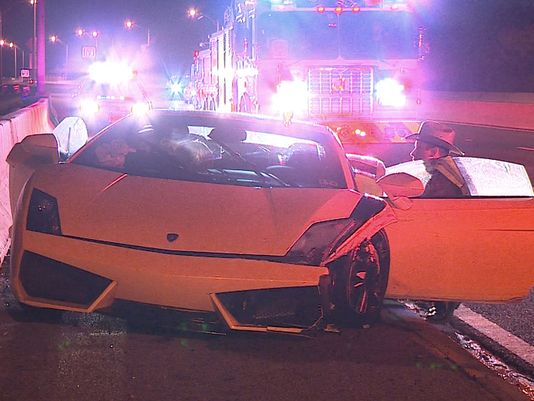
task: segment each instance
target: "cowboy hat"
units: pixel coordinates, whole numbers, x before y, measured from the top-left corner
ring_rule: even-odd
[[[418,132],[407,136],[406,139],[413,139],[427,143],[447,149],[451,155],[465,155],[454,143],[455,137],[455,133],[453,129],[441,123],[430,121],[421,122]]]

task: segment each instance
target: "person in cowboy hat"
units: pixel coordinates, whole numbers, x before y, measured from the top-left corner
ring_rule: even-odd
[[[426,168],[431,177],[425,186],[425,191],[421,197],[445,198],[458,197],[465,195],[465,183],[459,171],[451,157],[465,155],[455,143],[455,133],[453,129],[441,123],[430,121],[425,121],[420,126],[418,132],[407,136],[406,139],[415,139],[414,149],[409,153],[413,160],[423,160]]]
[[[427,160],[450,156],[460,156],[465,154],[455,145],[455,133],[453,129],[441,123],[430,121],[426,121],[421,124],[418,132],[407,136],[406,139],[415,139],[415,144],[414,148],[410,154],[413,160]]]
[[[426,168],[431,177],[425,186],[425,190],[421,197],[443,198],[460,197],[465,194],[465,184],[451,156],[463,156],[464,154],[455,143],[455,133],[453,129],[441,123],[430,121],[426,121],[421,124],[418,132],[407,136],[407,139],[415,139],[414,148],[410,154],[413,160],[423,160]],[[436,301],[415,301],[416,306],[424,311],[425,318],[432,321],[443,321],[452,315],[460,303],[456,302]]]

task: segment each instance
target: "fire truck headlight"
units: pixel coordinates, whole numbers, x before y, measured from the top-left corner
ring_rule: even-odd
[[[377,102],[383,106],[402,107],[406,104],[406,96],[404,92],[405,89],[404,86],[394,79],[390,78],[386,78],[378,82],[375,87],[375,94]]]
[[[282,114],[285,113],[293,113],[297,115],[301,114],[306,111],[308,103],[308,92],[306,83],[302,81],[282,81],[278,86],[277,91],[273,97],[273,103],[275,110]]]
[[[139,116],[146,114],[150,109],[151,108],[149,103],[145,102],[136,102],[136,103],[132,105],[131,110],[132,114]]]
[[[98,102],[92,99],[82,99],[80,103],[80,111],[83,115],[87,116],[91,116],[95,115],[98,111],[99,110],[99,106]]]
[[[98,83],[114,85],[118,84],[122,82],[126,82],[134,78],[134,71],[124,62],[96,62],[89,66],[89,78]]]

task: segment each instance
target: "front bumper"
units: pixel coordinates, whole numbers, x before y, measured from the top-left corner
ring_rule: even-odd
[[[328,269],[324,267],[295,265],[275,262],[239,259],[225,259],[191,256],[182,256],[120,247],[84,240],[24,231],[24,249],[14,249],[11,261],[11,280],[14,293],[19,301],[32,306],[89,313],[110,307],[116,299],[136,302],[184,311],[216,313],[230,330],[273,331],[299,333],[315,325],[323,316],[323,310],[327,309]]]

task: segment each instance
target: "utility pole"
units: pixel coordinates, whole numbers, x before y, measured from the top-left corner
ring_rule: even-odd
[[[2,46],[0,46],[0,84],[2,84],[3,80],[3,55]],[[2,9],[0,9],[0,39],[4,38],[3,37],[3,22]]]
[[[46,78],[45,65],[45,47],[46,43],[45,38],[45,0],[38,0],[37,5],[37,65],[37,92],[38,96],[44,96],[46,91],[46,87],[45,82]]]

